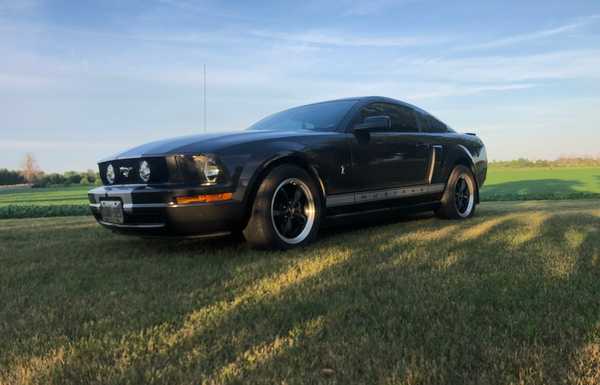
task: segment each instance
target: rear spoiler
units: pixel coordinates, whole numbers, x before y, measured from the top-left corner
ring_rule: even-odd
[[[475,133],[468,132],[464,134],[472,136],[477,136],[476,133]]]

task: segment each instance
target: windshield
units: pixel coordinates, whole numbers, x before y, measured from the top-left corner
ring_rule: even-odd
[[[291,130],[302,129],[326,131],[333,131],[355,103],[357,101],[332,101],[298,107],[286,110],[269,116],[261,120],[248,128],[250,130]]]

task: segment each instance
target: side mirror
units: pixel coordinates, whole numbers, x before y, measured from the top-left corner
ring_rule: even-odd
[[[377,129],[388,130],[391,128],[391,117],[384,115],[378,116],[373,116],[365,118],[363,122],[355,125],[352,130],[356,132],[366,131],[377,130]]]

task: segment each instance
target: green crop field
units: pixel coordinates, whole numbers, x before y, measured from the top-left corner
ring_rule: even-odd
[[[87,191],[94,187],[85,185],[85,186],[60,187],[38,188],[31,188],[9,189],[4,190],[0,189],[0,206],[13,205],[26,205],[30,204],[43,205],[82,204],[87,204]]]
[[[253,251],[230,239],[206,241],[157,241],[118,236],[97,226],[91,217],[0,220],[0,384],[245,384],[262,383],[295,384],[600,384],[600,200],[535,202],[483,202],[476,217],[466,221],[442,221],[429,215],[391,220],[377,226],[325,230],[320,241],[305,249],[270,253]]]
[[[87,204],[87,191],[94,186],[74,186],[71,187],[31,188],[9,189],[0,189],[0,218],[54,217],[55,216],[86,215],[90,214]]]
[[[481,194],[481,200],[520,200],[600,198],[600,168],[596,167],[526,168],[495,167],[491,166],[488,173],[488,177]]]

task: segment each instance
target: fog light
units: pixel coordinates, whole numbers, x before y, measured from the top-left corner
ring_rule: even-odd
[[[112,164],[109,164],[106,171],[106,178],[109,183],[109,184],[113,184],[115,181],[115,173],[114,168]]]
[[[151,171],[148,162],[144,160],[140,163],[139,174],[139,175],[142,180],[142,181],[147,182],[149,181],[151,175]]]
[[[195,203],[209,203],[223,201],[231,200],[233,195],[233,194],[229,192],[227,193],[209,194],[199,195],[185,196],[175,197],[175,203],[179,205],[183,205]]]

